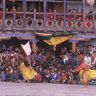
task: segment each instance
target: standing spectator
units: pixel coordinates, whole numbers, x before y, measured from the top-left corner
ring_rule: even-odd
[[[77,67],[78,65],[78,57],[77,53],[72,53],[71,56],[71,61],[70,59],[71,66],[73,69]]]

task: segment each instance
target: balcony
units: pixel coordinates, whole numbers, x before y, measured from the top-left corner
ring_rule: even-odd
[[[61,13],[56,14],[56,18],[54,18],[54,13],[46,13],[46,20],[45,25],[44,27],[44,14],[42,12],[40,13],[36,13],[36,18],[34,18],[34,13],[32,12],[26,12],[26,18],[23,18],[23,12],[17,12],[14,14],[11,12],[7,12],[5,17],[5,21],[4,22],[2,18],[0,18],[0,31],[3,32],[3,31],[6,32],[21,32],[19,33],[26,32],[44,32],[44,28],[45,26],[46,27],[46,33],[50,32],[53,33],[55,32],[56,33],[65,31],[70,33],[73,32],[94,32],[96,29],[96,16],[95,14],[91,14],[85,15],[85,20],[83,19],[83,15],[81,14],[72,14],[66,13],[66,18],[64,21],[64,15],[65,14]]]

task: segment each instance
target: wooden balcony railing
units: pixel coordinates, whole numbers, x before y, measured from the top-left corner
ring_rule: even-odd
[[[47,13],[46,16],[46,31],[49,32],[49,31],[52,32],[54,31],[54,27],[56,27],[56,32],[63,31],[64,31],[64,26],[65,26],[66,31],[78,31],[76,32],[81,31],[83,31],[84,27],[86,31],[91,32],[95,31],[96,29],[96,15],[90,14],[92,15],[86,15],[85,21],[86,21],[84,24],[83,19],[83,15],[81,14],[67,14],[66,12],[66,23],[65,23],[64,22],[64,13],[59,13],[61,14],[57,13],[56,16],[56,21],[54,24],[54,14],[52,13]],[[13,13],[11,12],[6,12],[5,27],[6,32],[7,30],[11,30],[15,29],[15,31],[22,30],[24,29],[24,25],[23,27],[24,24],[23,19],[24,21],[23,16],[23,12],[16,12],[15,16],[16,15],[15,21],[14,21],[13,17]],[[26,12],[25,26],[25,30],[30,31],[34,31],[34,13],[32,12]],[[36,31],[44,31],[44,15],[41,11],[41,13],[36,13]],[[3,26],[3,19],[0,19],[0,30],[2,30]],[[15,24],[13,23],[15,22]],[[67,24],[65,25],[63,24],[65,24]],[[54,25],[55,24],[57,25]]]

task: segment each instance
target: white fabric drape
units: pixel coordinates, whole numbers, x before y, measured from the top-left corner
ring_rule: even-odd
[[[86,0],[86,3],[90,5],[92,8],[95,2],[95,0]]]
[[[22,43],[21,46],[23,49],[26,55],[29,56],[31,53],[32,52],[31,47],[29,41],[24,45]]]

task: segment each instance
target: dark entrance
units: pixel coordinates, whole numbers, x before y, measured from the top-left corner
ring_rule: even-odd
[[[14,48],[12,49],[19,48],[21,47],[21,44],[27,44],[25,43],[29,40],[19,40],[18,38],[14,37],[10,38],[12,39],[6,40],[1,40],[0,43],[0,49],[3,50],[8,50],[10,48]]]
[[[56,46],[56,51],[53,50],[53,46],[49,46],[49,45],[42,41],[39,41],[37,44],[37,45],[40,49],[44,49],[48,51],[54,52],[55,54],[55,55],[59,56],[61,52],[61,49],[65,47],[66,47],[67,51],[69,52],[71,50],[71,46],[72,46],[70,42],[68,41],[62,43]]]

